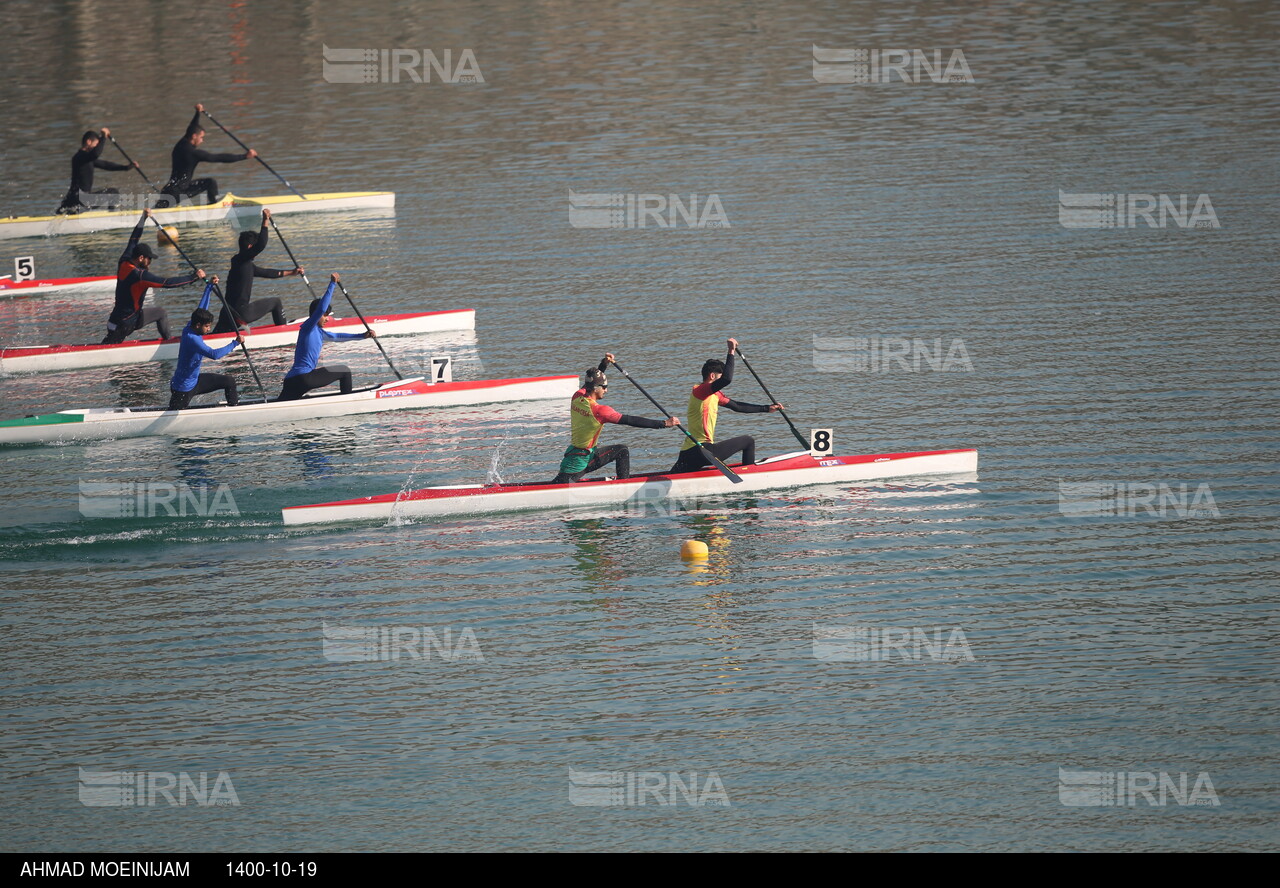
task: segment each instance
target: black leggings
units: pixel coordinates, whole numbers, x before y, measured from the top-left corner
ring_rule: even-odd
[[[70,212],[75,213],[85,210],[116,209],[119,204],[119,200],[98,200],[94,198],[105,197],[118,197],[119,192],[115,187],[91,191],[71,190],[65,197],[57,212],[62,213]]]
[[[153,306],[144,308],[134,315],[117,324],[115,330],[109,330],[103,340],[101,344],[117,344],[122,342],[135,331],[154,322],[156,325],[159,339],[171,339],[172,335],[166,312],[163,308]]]
[[[703,447],[723,462],[727,462],[730,457],[739,452],[743,453],[742,464],[747,465],[755,465],[755,443],[753,437],[744,435],[720,442],[702,445]],[[698,471],[709,466],[701,450],[695,446],[681,452],[680,456],[669,473],[677,473]]]
[[[229,375],[213,373],[200,373],[195,385],[191,391],[181,392],[171,389],[171,398],[167,410],[182,410],[188,407],[193,397],[220,389],[224,391],[227,406],[236,406],[238,402],[238,393],[235,379]]]
[[[191,179],[184,185],[176,186],[171,183],[166,185],[161,194],[172,197],[172,202],[166,205],[175,205],[184,197],[192,197],[204,192],[206,196],[208,205],[217,202],[218,187],[216,179],[210,178]],[[158,208],[161,203],[157,203]]]
[[[242,323],[247,324],[255,322],[269,313],[272,315],[272,323],[277,326],[287,324],[287,319],[284,313],[282,301],[278,298],[269,298],[249,302],[236,313]],[[232,322],[225,308],[219,316],[218,324],[212,332],[217,333],[235,332],[236,327]]]
[[[346,394],[352,392],[352,373],[346,365],[335,365],[331,367],[319,367],[307,373],[285,379],[278,401],[286,401],[300,399],[311,390],[329,385],[336,381],[340,383],[340,392]]]
[[[596,470],[605,465],[616,462],[618,479],[625,479],[630,477],[630,471],[629,448],[625,445],[610,445],[612,446],[597,449],[585,468],[581,472],[570,474],[560,472],[551,483],[557,484],[577,482],[585,475]]]

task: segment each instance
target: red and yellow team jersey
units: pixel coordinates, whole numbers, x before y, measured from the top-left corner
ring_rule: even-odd
[[[730,398],[721,391],[711,392],[711,383],[703,383],[694,387],[689,401],[687,415],[687,429],[692,438],[703,444],[713,444],[719,406],[728,403]],[[686,438],[680,450],[687,450],[695,446],[693,440]]]
[[[603,423],[617,423],[621,416],[617,411],[607,405],[594,403],[587,397],[584,388],[577,391],[571,401],[571,436],[572,446],[585,450],[595,448]]]

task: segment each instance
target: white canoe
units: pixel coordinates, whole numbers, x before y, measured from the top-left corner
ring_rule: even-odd
[[[0,421],[0,445],[51,444],[93,440],[106,440],[157,435],[176,436],[225,433],[268,424],[404,409],[451,407],[517,401],[569,398],[580,385],[576,376],[560,376],[470,381],[430,384],[420,378],[397,381],[363,389],[344,395],[338,393],[316,394],[292,401],[246,402],[231,408],[222,404],[198,406],[175,412],[161,409],[92,408]]]
[[[113,289],[117,280],[114,275],[102,276],[19,281],[0,278],[0,297],[15,297],[33,295],[70,290],[93,289]]]
[[[0,349],[0,376],[110,366],[177,359],[179,348],[178,340],[147,340],[114,344],[35,346]],[[475,310],[452,310],[421,313],[365,316],[379,337],[470,330],[475,328]],[[244,337],[249,350],[296,345],[301,320],[287,325],[252,328]],[[362,332],[365,326],[356,318],[332,320],[326,328],[334,332]],[[216,349],[231,342],[232,333],[205,335],[204,341]]]
[[[651,473],[620,480],[592,480],[569,484],[544,483],[421,488],[417,490],[320,504],[286,507],[281,511],[284,525],[376,520],[385,521],[392,517],[459,516],[523,510],[607,506],[635,508],[667,500],[695,501],[703,497],[734,495],[765,490],[919,476],[969,474],[977,471],[977,451],[973,449],[829,457],[818,460],[806,452],[786,454],[752,466],[730,466],[743,480],[735,485],[714,469],[682,474]]]
[[[223,221],[240,217],[259,216],[264,206],[277,215],[295,213],[395,207],[395,192],[338,192],[306,195],[305,199],[296,195],[244,198],[227,193],[215,204],[186,204],[154,210],[154,218],[165,225]],[[76,214],[11,217],[0,219],[0,239],[64,235],[104,230],[133,228],[139,219],[142,207],[125,210],[109,211],[87,211]]]

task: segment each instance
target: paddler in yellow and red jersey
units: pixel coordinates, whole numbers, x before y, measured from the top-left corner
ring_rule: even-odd
[[[597,443],[604,424],[609,423],[656,429],[672,427],[680,423],[676,417],[659,420],[622,414],[600,402],[607,393],[608,385],[605,371],[614,360],[614,354],[608,353],[596,368],[589,369],[584,376],[583,386],[573,395],[570,406],[571,422],[571,444],[565,451],[557,475],[552,483],[570,483],[579,481],[584,475],[610,463],[616,463],[616,478],[621,479],[630,478],[630,454],[627,445],[615,445],[599,448]]]
[[[714,441],[719,407],[723,406],[740,413],[765,413],[785,408],[781,404],[759,405],[736,402],[721,391],[732,383],[737,340],[729,337],[727,356],[723,362],[716,359],[707,360],[702,367],[702,382],[693,387],[689,401],[687,429],[691,435],[716,457],[727,464],[730,457],[741,452],[743,465],[755,465],[755,442],[753,437],[746,435],[732,438],[718,443]],[[701,450],[690,439],[686,438],[678,458],[670,473],[698,471],[709,466]]]

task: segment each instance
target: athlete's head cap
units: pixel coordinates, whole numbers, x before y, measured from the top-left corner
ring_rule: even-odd
[[[145,257],[149,259],[154,259],[155,255],[151,247],[145,243],[139,243],[134,247],[133,254],[133,258]]]

